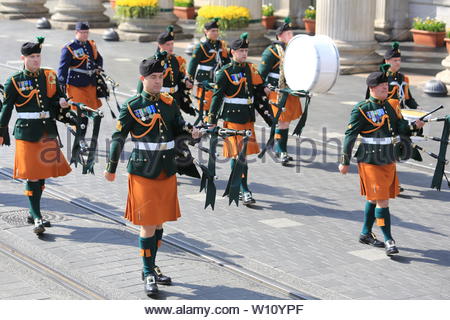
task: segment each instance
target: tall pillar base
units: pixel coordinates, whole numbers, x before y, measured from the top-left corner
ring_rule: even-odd
[[[340,54],[340,74],[349,74],[371,72],[378,70],[383,58],[375,52],[378,45],[375,41],[361,42],[351,42],[335,40],[337,46]]]
[[[182,28],[176,24],[178,18],[174,15],[172,11],[163,11],[148,19],[130,19],[121,21],[118,27],[118,32],[121,39],[122,40],[144,42],[148,42],[155,41],[160,33],[164,32],[168,25],[174,25],[175,40],[189,39],[193,37],[191,34],[184,34]]]
[[[50,16],[49,9],[44,6],[46,0],[37,0],[23,1],[14,0],[10,1],[0,1],[0,17],[4,19],[13,20],[21,19],[38,18],[44,17],[48,18]]]
[[[443,60],[441,64],[447,69],[436,74],[436,78],[441,81],[445,83],[448,87],[450,84],[450,55]]]
[[[74,29],[77,22],[81,21],[88,22],[91,28],[106,28],[114,26],[110,21],[109,17],[104,14],[105,8],[101,1],[94,1],[80,0],[76,1],[60,0],[55,8],[55,12],[52,16],[50,21],[53,27],[61,29]]]

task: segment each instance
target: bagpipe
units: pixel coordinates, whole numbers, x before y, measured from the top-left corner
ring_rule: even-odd
[[[437,161],[432,179],[431,188],[435,188],[439,191],[441,190],[442,182],[444,176],[450,189],[450,182],[445,172],[445,166],[449,164],[449,160],[446,157],[447,150],[449,142],[450,130],[450,115],[436,118],[429,118],[430,115],[445,107],[441,105],[432,111],[428,112],[417,110],[401,110],[403,117],[411,123],[417,120],[425,122],[444,122],[442,133],[440,138],[438,137],[428,136],[423,133],[423,131],[419,131],[419,134],[411,137],[411,147],[415,150],[422,151]],[[418,140],[426,140],[439,142],[439,150],[438,154],[429,151],[417,144]]]
[[[203,124],[195,127],[195,128],[200,129],[200,132],[209,136],[209,149],[196,144],[201,140],[195,139],[189,144],[192,146],[196,146],[199,150],[208,154],[208,162],[206,166],[197,161],[193,161],[202,171],[200,186],[200,192],[205,191],[206,195],[205,206],[205,210],[209,205],[214,210],[216,195],[216,188],[215,184],[216,176],[216,160],[218,156],[217,151],[217,145],[220,138],[225,138],[233,136],[243,136],[243,146],[240,152],[235,166],[230,174],[228,181],[223,197],[228,196],[230,205],[234,201],[238,206],[240,186],[242,175],[245,171],[247,167],[246,155],[248,140],[252,135],[252,130],[236,130]],[[190,125],[187,131],[191,130],[195,126]]]
[[[107,104],[113,119],[117,118],[109,102],[111,90],[116,104],[117,111],[120,112],[120,106],[116,94],[116,88],[119,87],[119,83],[118,83],[108,75],[104,71],[103,69],[97,69],[100,71],[95,73],[96,80],[96,88],[97,98],[104,98]]]
[[[66,118],[66,125],[70,133],[74,136],[74,140],[71,151],[70,164],[74,164],[76,168],[78,164],[82,164],[82,174],[86,174],[89,173],[94,174],[94,166],[96,158],[97,147],[101,121],[104,116],[103,112],[100,110],[94,110],[81,103],[74,102],[69,100],[69,105],[75,107],[75,111],[69,110],[62,116]],[[87,119],[93,120],[93,129],[89,147],[85,139],[85,135],[87,128]],[[71,127],[71,126],[75,126],[75,130]]]

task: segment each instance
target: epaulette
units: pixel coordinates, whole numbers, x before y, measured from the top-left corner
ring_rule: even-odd
[[[141,94],[137,95],[128,99],[125,103],[126,105],[131,106],[131,104],[137,100],[142,96],[140,95]]]
[[[174,99],[169,93],[163,92],[164,93],[160,93],[160,99],[166,104],[170,106],[171,105],[172,105]]]
[[[18,71],[14,73],[11,77],[11,78],[15,77],[14,78],[21,75],[22,73],[22,71]]]
[[[229,63],[225,65],[221,68],[224,70],[224,69],[228,69],[228,68],[232,67],[233,64],[231,63]]]

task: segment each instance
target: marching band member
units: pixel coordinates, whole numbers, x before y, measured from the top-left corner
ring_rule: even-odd
[[[95,110],[101,107],[102,103],[97,96],[97,82],[96,73],[103,68],[103,59],[97,48],[96,43],[92,40],[88,40],[89,34],[89,25],[85,22],[79,22],[76,24],[75,39],[62,48],[60,62],[58,70],[58,80],[73,102],[81,103]],[[82,123],[85,125],[80,136],[84,137],[87,131],[88,117],[82,117]]]
[[[256,87],[262,85],[263,81],[254,64],[246,62],[249,42],[247,38],[247,33],[243,33],[240,38],[232,42],[231,47],[232,61],[217,72],[216,79],[216,84],[208,117],[208,123],[216,125],[219,118],[223,120],[223,128],[242,130],[252,130],[252,135],[249,140],[246,155],[259,153],[259,147],[256,141],[254,129],[255,115],[255,110],[253,104]],[[243,138],[239,136],[233,136],[225,139],[223,150],[224,157],[231,158],[231,169],[236,165],[237,157],[243,146],[242,141]],[[248,172],[244,172],[241,184],[241,189],[243,204],[247,205],[255,203],[254,199],[247,183],[248,177]]]
[[[388,97],[388,101],[397,111],[401,115],[400,109],[403,109],[407,107],[411,109],[417,109],[418,105],[414,98],[412,97],[410,89],[409,78],[404,74],[399,72],[401,65],[401,54],[398,42],[394,42],[391,47],[386,51],[384,55],[385,63],[390,64],[390,67],[387,73],[389,89]]]
[[[58,135],[55,119],[61,114],[61,109],[69,107],[60,88],[55,71],[41,68],[41,51],[44,38],[38,37],[38,43],[28,42],[22,45],[21,52],[21,58],[24,62],[24,69],[16,73],[6,80],[4,104],[0,114],[0,145],[9,145],[10,141],[8,129],[8,124],[15,106],[17,113],[17,119],[13,133],[16,139],[16,147],[14,165],[13,178],[26,180],[25,189],[25,194],[28,198],[30,206],[30,216],[27,221],[34,224],[33,232],[39,235],[45,232],[45,227],[50,227],[52,223],[43,219],[40,210],[40,203],[45,184],[45,178],[66,176],[71,170],[61,150],[57,139]]]
[[[412,132],[423,127],[424,122],[418,120],[411,127],[405,119],[398,117],[394,108],[387,102],[388,94],[388,79],[385,73],[389,65],[383,65],[381,72],[373,72],[368,76],[366,81],[370,94],[369,98],[357,104],[352,111],[349,123],[346,130],[342,156],[339,167],[340,172],[344,174],[348,173],[352,149],[359,134],[363,139],[356,153],[361,186],[361,194],[365,196],[367,200],[365,208],[363,228],[359,238],[359,242],[378,247],[384,247],[388,256],[395,254],[399,252],[391,233],[391,222],[389,206],[389,198],[395,198],[399,193],[399,187],[396,169],[397,151],[401,136],[410,136]],[[372,227],[375,220],[380,227],[384,236],[384,243],[378,240],[372,232]]]
[[[230,60],[226,42],[219,39],[219,28],[218,19],[214,19],[204,25],[204,30],[205,38],[201,39],[201,42],[194,48],[192,57],[189,63],[187,72],[191,82],[195,82],[197,86],[196,97],[200,100],[204,88],[198,86],[198,85],[204,81],[211,83],[216,83],[216,72],[231,61]],[[213,91],[209,90],[205,90],[205,103],[202,109],[207,112],[210,107],[212,99]]]
[[[265,82],[276,88],[286,88],[284,76],[282,74],[282,64],[284,57],[286,46],[293,36],[292,25],[289,18],[286,18],[285,23],[277,29],[276,34],[277,40],[267,47],[263,53],[261,63],[258,70]],[[302,108],[300,98],[295,96],[289,95],[286,101],[285,110],[281,114],[279,118],[277,128],[275,132],[275,154],[280,158],[282,166],[286,166],[292,159],[287,152],[287,143],[288,139],[290,122],[299,118],[302,114]],[[280,98],[280,94],[276,92],[265,89],[270,101],[277,103]],[[277,108],[272,105],[273,113],[276,114]]]
[[[169,93],[171,95],[175,98],[178,107],[183,111],[193,116],[196,115],[195,110],[191,106],[191,101],[189,96],[185,91],[192,88],[192,82],[186,79],[186,60],[181,56],[174,54],[174,34],[173,27],[171,24],[164,33],[160,33],[157,39],[158,46],[157,52],[167,52],[167,55],[165,59],[164,74],[164,80],[161,92]],[[142,81],[138,81],[137,93],[141,93],[143,89]]]
[[[167,93],[160,93],[163,82],[165,58],[165,53],[159,53],[154,57],[142,61],[139,68],[143,85],[143,91],[125,102],[121,110],[115,131],[112,136],[112,142],[105,177],[108,181],[114,181],[118,163],[126,139],[130,133],[132,138],[135,143],[135,147],[130,157],[128,167],[129,178],[128,183],[128,198],[126,207],[125,218],[134,224],[141,226],[139,240],[140,254],[143,260],[143,266],[142,277],[144,281],[145,291],[148,296],[152,296],[158,293],[158,284],[171,285],[171,278],[162,274],[155,261],[158,249],[162,243],[163,223],[170,221],[176,221],[180,216],[180,211],[177,193],[176,164],[174,159],[175,155],[175,139],[184,133],[186,125],[172,97]],[[196,139],[199,135],[198,130],[194,129],[192,134]]]

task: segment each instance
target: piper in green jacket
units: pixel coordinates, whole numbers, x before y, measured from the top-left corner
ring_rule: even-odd
[[[217,72],[216,81],[216,85],[208,118],[210,124],[217,124],[219,118],[224,121],[223,127],[238,130],[252,130],[252,135],[249,140],[246,155],[259,153],[259,147],[256,141],[254,129],[255,115],[255,110],[253,104],[254,96],[257,89],[261,89],[263,81],[254,64],[246,62],[249,43],[247,37],[247,33],[243,33],[240,39],[233,41],[231,47],[232,61]],[[236,163],[236,159],[243,146],[242,143],[242,137],[229,137],[225,139],[223,151],[224,157],[231,158],[231,168],[233,169]],[[255,203],[247,184],[248,174],[249,173],[245,172],[242,179],[241,188],[242,198],[245,205]]]
[[[361,142],[356,153],[361,185],[361,194],[366,196],[367,201],[365,208],[364,226],[359,238],[359,242],[379,247],[384,247],[388,256],[398,253],[398,250],[392,237],[389,206],[389,198],[395,198],[399,193],[399,187],[395,162],[405,156],[400,154],[398,150],[411,151],[400,147],[403,139],[409,138],[413,131],[420,129],[425,123],[417,120],[411,127],[406,120],[397,117],[396,110],[387,102],[388,92],[388,85],[385,70],[390,65],[384,65],[384,69],[380,72],[371,73],[368,77],[366,82],[369,88],[370,98],[357,104],[352,111],[351,117],[346,131],[341,162],[339,169],[342,174],[347,174],[352,150],[358,135],[362,135]],[[383,232],[385,243],[377,240],[372,232],[372,226],[376,219]]]
[[[215,75],[218,70],[230,62],[226,41],[222,40],[219,40],[219,28],[218,19],[213,19],[213,20],[205,24],[204,27],[205,38],[202,38],[199,44],[194,48],[192,56],[188,66],[187,74],[191,81],[197,83],[196,96],[199,100],[203,89],[197,85],[205,80],[209,83],[215,83],[216,79]],[[205,93],[205,102],[203,108],[204,111],[209,110],[213,93],[209,89]]]
[[[171,24],[164,33],[159,34],[157,39],[158,43],[158,47],[157,52],[167,52],[167,55],[165,59],[163,88],[162,86],[161,91],[162,92],[168,93],[174,97],[177,102],[177,106],[183,111],[193,116],[197,115],[194,108],[191,107],[191,101],[187,89],[191,89],[193,84],[187,79],[186,70],[186,61],[182,56],[174,55],[174,36],[173,27]],[[143,89],[142,81],[139,80],[137,89],[137,93],[141,93]]]
[[[55,119],[63,120],[64,114],[61,108],[69,108],[59,85],[56,74],[53,70],[40,68],[41,62],[41,49],[44,38],[39,37],[37,43],[27,42],[21,47],[21,58],[24,62],[24,69],[7,79],[5,86],[4,102],[0,114],[0,145],[10,145],[10,140],[8,126],[15,106],[17,113],[17,120],[14,126],[13,134],[16,139],[16,148],[13,178],[27,179],[25,193],[28,197],[30,205],[30,216],[27,221],[35,225],[33,231],[38,235],[44,232],[46,227],[50,227],[50,222],[43,219],[40,210],[40,201],[45,185],[45,178],[63,176],[68,174],[71,170],[60,149],[57,139],[58,133]]]
[[[292,25],[289,18],[285,18],[285,23],[278,28],[276,32],[277,41],[267,47],[263,53],[261,63],[258,70],[267,85],[269,84],[276,88],[287,88],[281,68],[287,43],[291,40],[293,36]],[[275,154],[280,158],[282,166],[286,166],[292,159],[287,152],[287,143],[288,139],[290,122],[299,118],[302,114],[302,108],[300,98],[295,96],[289,95],[284,106],[285,110],[280,115],[275,133]],[[277,92],[266,89],[265,89],[270,101],[277,103],[280,96]],[[273,105],[273,113],[276,114],[277,110]]]
[[[142,93],[126,101],[121,109],[115,132],[113,133],[108,165],[104,177],[109,181],[114,181],[117,167],[126,138],[131,134],[131,139],[135,145],[128,162],[129,179],[128,184],[128,196],[125,217],[134,224],[141,226],[139,241],[140,251],[144,265],[142,275],[146,294],[150,296],[157,294],[158,290],[157,284],[171,284],[171,278],[163,275],[155,263],[156,255],[162,239],[164,222],[177,220],[180,216],[177,192],[175,153],[177,137],[185,132],[187,127],[173,98],[168,93],[160,93],[163,81],[164,59],[164,53],[159,53],[157,57],[143,60],[140,65],[140,71],[143,88]],[[194,129],[193,136],[198,138],[198,131]]]
[[[387,73],[389,87],[388,100],[391,105],[395,108],[400,118],[401,116],[401,109],[407,107],[411,109],[417,109],[418,105],[414,98],[412,96],[410,89],[409,78],[405,75],[399,72],[401,64],[401,54],[398,42],[394,42],[391,47],[385,52],[384,57],[386,63],[391,65]]]

